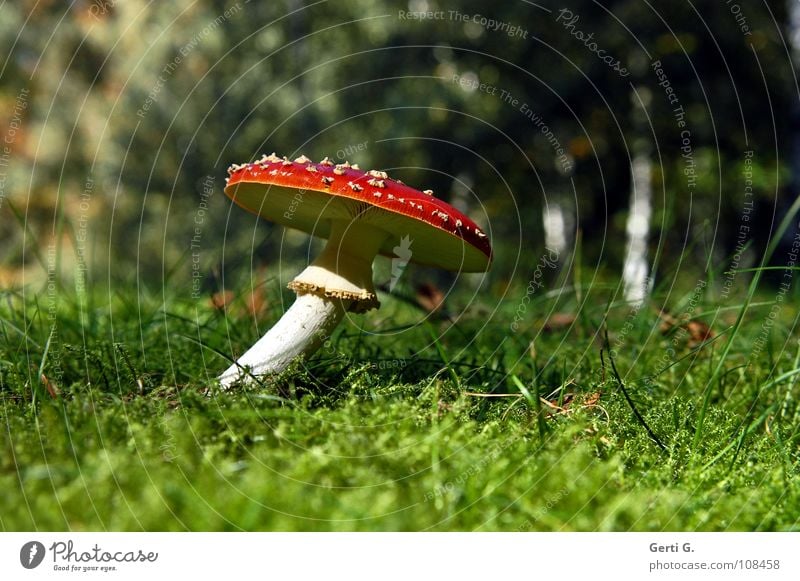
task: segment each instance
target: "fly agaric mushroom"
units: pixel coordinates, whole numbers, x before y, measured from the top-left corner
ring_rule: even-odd
[[[317,164],[302,156],[292,161],[272,154],[250,164],[234,164],[229,169],[225,192],[237,205],[266,219],[329,240],[320,255],[287,286],[298,294],[295,302],[272,328],[218,378],[224,389],[239,380],[282,372],[295,359],[312,355],[331,333],[347,311],[361,313],[379,306],[372,279],[372,264],[377,253],[392,257],[401,247],[402,259],[425,265],[467,272],[485,272],[491,263],[491,248],[488,238],[473,221],[446,203],[434,197],[430,190],[421,192],[389,178],[386,173],[374,170],[366,172],[349,163],[335,164],[326,158]]]

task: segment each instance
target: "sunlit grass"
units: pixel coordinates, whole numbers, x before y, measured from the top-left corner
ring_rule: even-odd
[[[229,363],[222,354],[240,353],[281,314],[280,291],[273,283],[257,330],[243,295],[227,306],[227,314],[207,302],[112,293],[77,301],[61,288],[53,320],[46,301],[31,293],[5,292],[0,301],[0,391],[3,419],[0,525],[2,529],[225,530],[796,530],[799,514],[800,377],[795,305],[787,303],[757,357],[752,356],[776,291],[755,292],[722,361],[720,345],[728,341],[743,302],[720,312],[703,288],[693,316],[712,324],[713,337],[696,343],[680,328],[664,329],[659,310],[667,306],[681,321],[694,289],[657,289],[652,302],[638,310],[609,299],[617,285],[570,286],[565,277],[553,277],[568,286],[533,295],[516,333],[509,329],[524,288],[514,289],[493,315],[489,303],[465,309],[468,293],[448,297],[449,311],[463,314],[455,321],[431,316],[406,302],[385,296],[382,310],[344,324],[329,344],[308,363],[265,385],[222,393],[213,388],[213,377]],[[609,350],[632,400],[626,401],[610,365]],[[632,405],[666,449],[661,451],[632,410]]]

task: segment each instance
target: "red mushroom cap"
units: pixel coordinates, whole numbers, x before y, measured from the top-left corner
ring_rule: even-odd
[[[394,234],[380,247],[380,253],[392,257],[398,238],[409,236],[413,244],[412,262],[446,269],[473,272],[485,272],[491,263],[492,251],[488,238],[473,221],[445,202],[434,197],[430,191],[422,192],[387,177],[386,173],[373,170],[366,172],[346,162],[337,165],[326,158],[321,163],[314,163],[302,156],[293,161],[272,154],[252,163],[230,166],[225,193],[239,206],[264,218],[287,227],[295,228],[319,237],[328,238],[331,219],[361,220]]]

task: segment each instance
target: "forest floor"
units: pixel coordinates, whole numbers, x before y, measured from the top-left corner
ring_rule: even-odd
[[[0,301],[0,410],[4,427],[0,447],[0,530],[322,530],[639,531],[800,530],[800,344],[796,328],[797,303],[768,290],[717,308],[703,283],[682,293],[659,291],[641,309],[609,300],[616,287],[566,285],[554,291],[509,290],[499,308],[456,293],[446,299],[449,313],[429,311],[413,303],[421,297],[382,297],[382,309],[347,320],[315,357],[274,380],[224,393],[214,386],[214,377],[276,320],[291,297],[271,285],[253,318],[254,301],[241,297],[225,304],[164,298],[161,293],[129,295],[130,289],[86,296],[59,289],[57,305],[19,291],[5,291]]]

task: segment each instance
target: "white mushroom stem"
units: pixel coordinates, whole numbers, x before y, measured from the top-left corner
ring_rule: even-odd
[[[299,296],[279,321],[232,365],[219,376],[221,386],[226,389],[241,379],[247,380],[259,376],[279,373],[286,369],[295,359],[313,354],[327,339],[343,317],[348,302],[333,300],[314,294],[304,294]]]
[[[227,389],[240,380],[248,382],[254,377],[281,373],[296,359],[309,357],[325,342],[348,310],[361,312],[378,306],[372,280],[372,263],[388,233],[357,220],[335,220],[331,222],[328,242],[318,258],[288,285],[299,294],[296,301],[275,325],[218,378],[223,388]]]

